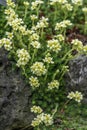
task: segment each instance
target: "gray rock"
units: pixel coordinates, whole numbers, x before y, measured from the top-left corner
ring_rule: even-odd
[[[1,49],[0,52],[0,130],[22,130],[19,128],[22,128],[28,125],[29,126],[33,117],[33,116],[30,111],[31,105],[31,91],[29,86],[24,83],[23,76],[22,78],[20,72],[16,71],[12,71],[9,60],[7,58],[7,53]]]
[[[66,76],[66,87],[68,91],[73,91],[77,90],[82,92],[84,96],[84,100],[83,101],[87,103],[87,56],[86,55],[82,55],[80,56],[75,59],[71,61],[70,60],[69,67],[70,69],[67,75]]]

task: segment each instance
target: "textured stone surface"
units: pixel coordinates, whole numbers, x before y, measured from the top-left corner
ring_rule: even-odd
[[[73,91],[77,90],[82,92],[84,96],[84,102],[86,102],[87,104],[87,56],[83,55],[80,56],[75,59],[71,61],[70,62],[69,67],[70,65],[70,69],[66,77],[66,82],[67,84],[66,83],[67,90],[72,91]]]
[[[0,50],[0,130],[22,130],[19,128],[22,128],[30,124],[31,120],[32,120],[33,116],[30,112],[31,102],[31,91],[29,86],[28,85],[26,86],[24,81],[19,72],[12,71],[11,65],[10,65],[8,60],[7,58],[7,54],[2,50]]]

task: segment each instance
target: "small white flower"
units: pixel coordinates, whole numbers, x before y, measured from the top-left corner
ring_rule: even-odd
[[[37,9],[38,6],[44,3],[42,0],[36,0],[36,1],[31,3],[31,10],[33,10]]]
[[[35,117],[31,124],[33,127],[39,126],[41,123],[45,123],[46,126],[52,125],[53,123],[53,119],[51,115],[50,114],[46,114],[42,113],[38,115],[37,115],[36,119]]]
[[[44,75],[47,71],[43,63],[44,62],[36,62],[30,67],[32,72],[34,73],[32,74],[36,74],[38,76]]]
[[[74,92],[70,92],[67,97],[67,98],[72,99],[75,97],[75,93]]]
[[[10,32],[6,32],[7,37],[10,39],[14,38],[13,37],[13,31],[12,33]]]
[[[81,92],[75,91],[77,92],[70,92],[67,97],[67,98],[72,99],[73,99],[78,102],[82,102],[81,101],[83,98],[83,94],[82,96]]]
[[[73,46],[73,48],[77,50],[78,51],[82,51],[83,49],[83,43],[77,39],[73,39],[75,40],[71,40],[73,41],[71,42]]]
[[[31,76],[29,79],[29,82],[32,87],[35,88],[39,87],[40,85],[38,78],[36,77]]]
[[[24,4],[23,2],[24,6],[28,7],[29,6],[29,2],[25,1],[24,0]]]
[[[73,6],[71,4],[67,3],[63,5],[62,8],[68,10],[68,11],[72,11],[73,10]]]
[[[7,6],[8,6],[12,8],[14,8],[15,7],[15,3],[13,2],[11,1],[13,0],[6,0],[7,4]]]
[[[40,125],[41,122],[42,121],[37,118],[34,118],[33,122],[32,120],[31,126],[36,127]]]
[[[33,106],[31,109],[31,112],[38,113],[38,114],[42,113],[43,109],[42,111],[41,107],[37,106]]]
[[[43,59],[43,61],[50,64],[50,63],[53,64],[54,62],[53,63],[53,58],[52,58],[50,53],[47,53],[45,57],[45,59]]]
[[[29,62],[30,56],[28,52],[26,51],[28,50],[22,49],[18,49],[17,51],[17,55],[19,59],[18,58],[17,65],[18,67],[23,66],[24,66]]]
[[[56,80],[51,81],[53,82],[48,83],[48,89],[51,90],[55,88],[57,88],[58,90],[59,86],[59,82]]]
[[[86,45],[84,46],[83,47],[83,52],[87,53],[87,45]]]
[[[38,49],[42,46],[41,45],[38,41],[33,41],[29,44],[31,45],[35,48]]]
[[[72,0],[72,3],[79,6],[83,4],[83,0]]]
[[[44,114],[44,117],[43,122],[44,122],[46,126],[52,125],[53,123],[53,119],[51,115],[49,114]]]
[[[82,11],[85,13],[87,13],[87,7],[83,7],[85,8],[82,8]]]
[[[1,46],[5,46],[3,47],[8,51],[10,51],[12,48],[12,44],[11,40],[7,38],[3,38],[0,42],[1,42]]]
[[[75,94],[75,101],[80,102],[81,102],[82,98],[83,100],[83,94],[82,96],[81,92],[76,91]]]
[[[39,39],[39,35],[38,34],[33,32],[33,34],[31,31],[31,35],[29,39],[31,41],[38,41]]]
[[[35,20],[39,18],[35,15],[31,15],[30,17],[33,22]]]
[[[36,26],[37,29],[42,28],[44,28],[48,26],[48,18],[42,17],[39,21]]]
[[[26,33],[26,26],[19,25],[21,26],[18,27],[19,31],[23,34],[21,35],[26,35],[27,31]]]
[[[62,41],[64,41],[64,36],[61,34],[57,34],[59,35],[53,36],[61,42]]]
[[[58,40],[54,39],[47,41],[48,44],[47,45],[48,48],[53,51],[57,53],[61,50],[61,46]]]
[[[53,5],[57,4],[55,3],[63,4],[67,3],[67,0],[50,0],[50,4]]]
[[[62,22],[58,23],[56,23],[55,30],[59,30],[63,28],[65,29],[66,28],[69,26],[72,26],[72,22],[71,24],[70,20],[63,20]]]

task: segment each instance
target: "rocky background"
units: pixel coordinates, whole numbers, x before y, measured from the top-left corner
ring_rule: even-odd
[[[31,103],[31,91],[29,86],[25,84],[25,83],[22,76],[21,76],[20,72],[12,70],[12,66],[7,57],[7,53],[2,49],[0,49],[0,130],[20,130],[20,129],[28,126],[28,130],[30,130],[29,126],[32,119],[33,119],[33,115],[30,113]]]
[[[85,55],[81,55],[79,56],[75,59],[71,61],[70,60],[69,66],[69,70],[68,74],[67,74],[65,79],[66,81],[66,87],[68,91],[77,91],[75,90],[80,91],[81,91],[84,97],[84,98],[83,102],[86,103],[87,103],[87,56]]]

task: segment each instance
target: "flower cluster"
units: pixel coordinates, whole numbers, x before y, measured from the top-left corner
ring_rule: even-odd
[[[39,49],[41,46],[39,42],[37,41],[33,41],[29,44],[33,46],[33,48]]]
[[[71,4],[67,3],[65,4],[61,7],[65,10],[72,11],[73,10],[73,6]]]
[[[29,2],[25,1],[27,2],[23,1],[25,2],[23,3],[25,7],[28,7],[29,6]]]
[[[12,30],[17,30],[21,27],[19,26],[23,24],[23,20],[20,18],[18,18],[18,14],[17,16],[14,10],[15,9],[10,8],[9,8],[5,10],[5,14],[8,16],[6,17],[8,21],[8,25],[9,25],[14,29]]]
[[[15,3],[13,2],[11,1],[13,0],[6,0],[8,6],[14,8],[15,7]]]
[[[51,81],[53,82],[48,83],[48,89],[51,90],[55,88],[57,88],[58,90],[59,86],[59,82],[56,80]]]
[[[43,61],[49,64],[53,64],[54,62],[53,63],[53,58],[52,58],[50,53],[47,53],[45,57],[45,59],[43,59]]]
[[[83,52],[86,53],[87,53],[87,45],[83,46]]]
[[[37,16],[33,14],[33,15],[30,16],[31,20],[33,21],[39,18]]]
[[[29,62],[30,56],[28,52],[26,51],[28,50],[22,49],[18,49],[17,51],[17,55],[19,59],[18,58],[17,65],[18,67],[23,66],[24,66]]]
[[[57,3],[61,4],[65,4],[69,1],[65,0],[50,0],[50,4],[53,5],[55,5]]]
[[[38,78],[36,77],[31,76],[29,79],[29,82],[32,87],[35,88],[39,87],[40,85]]]
[[[67,98],[72,99],[73,99],[78,102],[82,102],[81,101],[83,98],[83,94],[82,96],[81,92],[75,91],[77,92],[70,92],[67,97]]]
[[[83,0],[72,0],[72,3],[78,6],[82,5],[83,4]]]
[[[3,45],[4,47],[7,51],[10,51],[12,48],[12,41],[11,40],[7,38],[4,38],[0,40],[0,49]]]
[[[41,107],[37,106],[33,106],[31,109],[31,113],[32,112],[39,114],[42,113],[43,109],[42,111]]]
[[[39,35],[37,33],[33,32],[33,34],[32,32],[29,38],[30,41],[38,41],[39,39]]]
[[[43,4],[43,1],[41,0],[36,0],[36,1],[31,3],[31,10],[36,10],[37,9],[39,5]]]
[[[73,39],[75,40],[71,40],[73,41],[71,42],[73,46],[73,49],[76,49],[78,51],[82,51],[83,47],[83,43],[77,39]]]
[[[87,13],[87,7],[83,7],[85,8],[82,8],[82,11],[85,13]]]
[[[53,36],[61,42],[64,41],[64,36],[62,34],[58,34],[58,35]]]
[[[47,47],[51,50],[57,53],[61,50],[61,46],[58,40],[57,39],[53,39],[46,42],[48,43]]]
[[[38,23],[37,21],[36,29],[45,28],[48,26],[48,18],[42,17],[39,21]]]
[[[31,69],[31,71],[32,73],[37,75],[38,76],[44,75],[47,71],[44,64],[42,63],[44,62],[36,62],[30,67]]]
[[[62,22],[58,23],[56,23],[55,30],[59,30],[67,28],[68,26],[72,26],[72,22],[71,24],[70,20],[63,20]]]
[[[14,9],[12,8],[14,7],[11,7],[5,10],[5,14],[7,15],[6,18],[8,22],[6,23],[11,26],[14,31],[20,30],[19,31],[24,35],[28,34],[27,33],[26,27],[27,26],[23,25],[24,23],[22,19],[23,18],[18,18],[18,15],[16,14]],[[28,7],[28,3],[26,1],[25,4],[27,4],[26,7],[27,5]],[[15,5],[14,2],[11,2],[11,3]],[[12,0],[10,0],[10,1],[11,1]]]
[[[7,37],[8,39],[12,39],[13,37],[13,31],[12,33],[10,32],[6,32]]]
[[[51,115],[50,114],[46,114],[42,113],[38,115],[37,116],[37,117],[33,119],[35,120],[33,120],[31,125],[34,127],[38,126],[43,123],[45,123],[46,126],[52,125],[53,123],[53,119]]]
[[[53,117],[49,114],[42,113],[43,110],[38,106],[34,106],[31,108],[31,112],[33,112],[38,114],[40,114],[36,116],[38,117],[34,118],[34,120],[33,120],[31,125],[34,127],[38,126],[43,123],[45,123],[46,126],[52,125],[53,123]]]

